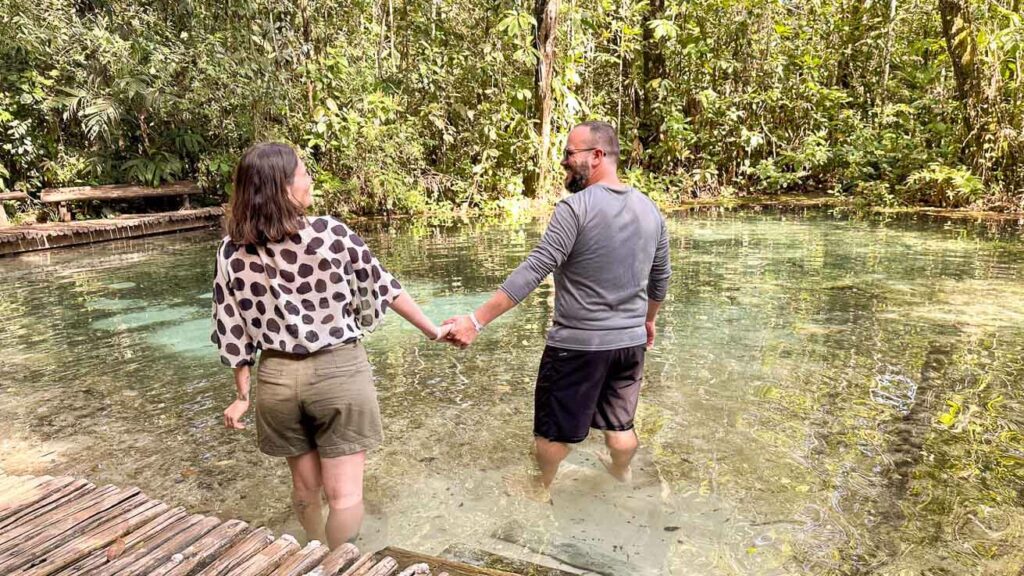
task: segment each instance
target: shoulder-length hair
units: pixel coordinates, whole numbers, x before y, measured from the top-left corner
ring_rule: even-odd
[[[234,172],[234,189],[229,202],[229,212],[226,222],[226,233],[236,245],[264,245],[269,242],[277,242],[301,229],[304,209],[293,201],[287,188],[292,183],[299,160],[295,150],[289,145],[278,143],[259,143],[248,148],[243,154]]]

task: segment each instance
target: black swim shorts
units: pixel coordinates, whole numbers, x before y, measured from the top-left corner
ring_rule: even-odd
[[[553,441],[577,444],[586,438],[590,428],[615,431],[631,430],[639,396],[646,350],[644,344],[632,347],[599,351],[574,350],[547,346],[543,352],[535,392],[534,435]]]

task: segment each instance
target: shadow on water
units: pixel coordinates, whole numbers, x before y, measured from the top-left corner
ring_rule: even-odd
[[[437,553],[452,545],[468,545],[514,556],[551,558],[600,574],[1017,574],[1024,564],[1022,497],[1024,490],[1024,391],[1024,248],[1015,225],[953,221],[915,215],[867,216],[816,210],[728,210],[706,207],[670,217],[675,276],[659,322],[659,345],[650,353],[636,426],[642,442],[633,486],[623,487],[609,478],[595,458],[601,440],[592,437],[571,455],[554,491],[554,505],[540,505],[505,493],[502,477],[528,470],[533,383],[553,303],[551,282],[487,330],[473,349],[462,352],[423,342],[416,331],[393,318],[367,340],[385,423],[386,443],[370,457],[366,490],[369,514],[361,542],[369,548],[390,544]],[[152,495],[202,511],[297,531],[289,512],[287,467],[256,452],[253,431],[222,431],[219,416],[232,394],[230,378],[207,343],[215,233],[201,233],[106,244],[1,261],[0,393],[0,466],[15,473],[73,473],[101,482],[138,485]],[[467,311],[484,300],[529,251],[543,230],[543,222],[509,224],[415,223],[360,228],[372,247],[436,320]]]

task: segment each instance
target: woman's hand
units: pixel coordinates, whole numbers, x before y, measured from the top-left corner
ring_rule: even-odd
[[[245,425],[241,422],[241,418],[249,408],[249,400],[236,399],[224,412],[224,426],[229,429],[244,429]]]
[[[432,338],[433,341],[440,342],[447,340],[447,338],[453,327],[453,324],[444,324],[437,328],[436,337]]]

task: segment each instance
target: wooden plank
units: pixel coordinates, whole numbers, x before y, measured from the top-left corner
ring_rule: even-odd
[[[65,506],[52,509],[28,519],[23,522],[0,533],[0,555],[9,550],[19,543],[41,531],[86,509],[111,495],[119,492],[114,486],[106,486],[105,487],[93,490]]]
[[[417,563],[407,567],[398,574],[398,576],[429,576],[431,572],[429,565],[425,563]]]
[[[41,497],[32,502],[20,507],[13,506],[9,509],[0,513],[0,532],[27,520],[44,514],[72,500],[76,500],[95,490],[95,485],[81,480],[75,480],[56,489],[41,490],[37,492]]]
[[[355,576],[363,572],[370,566],[373,555],[372,553],[367,553],[354,561],[345,571],[341,573],[341,576]],[[324,574],[317,576],[333,576],[335,575],[325,571]]]
[[[34,561],[47,552],[96,525],[131,508],[141,505],[147,498],[139,493],[137,489],[127,489],[111,494],[74,514],[48,525],[44,529],[36,531],[31,537],[18,541],[16,546],[0,556],[0,574]]]
[[[16,568],[20,569],[38,564],[43,563],[51,552],[69,542],[73,542],[82,534],[98,524],[103,524],[145,504],[150,501],[143,495],[139,494],[131,498],[97,514],[93,517],[81,523],[69,527],[65,530],[58,532],[42,532],[27,540],[12,551],[8,557],[0,563],[0,567],[5,567],[10,570]]]
[[[350,543],[346,543],[331,551],[314,571],[319,576],[335,576],[344,569],[351,563],[361,558],[357,547]],[[368,560],[371,555],[366,555],[365,559]]]
[[[121,514],[101,524],[79,537],[48,553],[41,562],[37,561],[14,572],[11,576],[48,576],[85,558],[96,551],[104,549],[131,532],[144,525],[168,510],[169,506],[161,502],[150,500]]]
[[[9,490],[12,490],[19,485],[27,483],[31,479],[30,477],[12,476],[13,475],[0,474],[0,499],[4,498]]]
[[[458,544],[449,545],[441,554],[442,557],[477,567],[487,568],[495,570],[501,570],[525,576],[571,576],[575,574],[558,569],[500,555],[481,549]]]
[[[188,576],[203,569],[211,563],[225,550],[229,548],[242,538],[249,527],[247,523],[237,520],[230,520],[223,523],[181,552],[172,556],[166,563],[150,573],[150,576]]]
[[[17,505],[16,502],[23,498],[36,488],[47,483],[58,480],[48,476],[32,478],[24,482],[15,482],[11,484],[9,488],[0,493],[0,511],[7,509],[12,506]],[[65,478],[59,479],[65,483],[70,482]]]
[[[182,507],[177,507],[166,511],[136,530],[129,533],[109,548],[96,550],[83,560],[58,572],[56,576],[88,575],[108,562],[108,556],[112,551],[111,549],[121,548],[123,553],[140,545],[147,539],[167,526],[176,522],[188,515]]]
[[[299,550],[299,546],[295,538],[289,535],[283,535],[230,573],[234,576],[266,576],[275,569],[290,556]]]
[[[396,560],[390,556],[386,556],[374,564],[365,572],[365,576],[390,576],[396,572],[398,568],[398,564]]]
[[[6,192],[4,193],[0,193],[0,201],[23,201],[29,199],[29,194],[22,192]]]
[[[150,574],[154,568],[161,565],[214,529],[221,523],[219,518],[213,517],[203,517],[200,521],[180,532],[145,557],[135,563],[122,573],[126,575],[141,575]]]
[[[403,567],[411,564],[426,563],[434,572],[447,571],[453,576],[517,576],[517,573],[494,568],[477,566],[456,560],[426,555],[395,547],[387,547],[377,554],[395,557]]]
[[[142,543],[101,568],[93,572],[93,576],[111,576],[115,574],[130,576],[147,573],[152,568],[164,562],[174,554],[192,543],[219,523],[219,519],[206,517],[201,515],[191,515],[169,525]]]
[[[221,207],[208,207],[182,212],[178,211],[143,215],[127,215],[108,219],[80,221],[66,224],[57,222],[29,225],[21,225],[0,230],[0,256],[114,240],[119,240],[216,226],[224,214]]]
[[[330,552],[329,548],[315,540],[310,542],[300,551],[289,558],[270,574],[270,576],[301,576],[312,570],[316,567],[327,557]]]
[[[197,576],[222,576],[232,572],[234,568],[241,565],[272,543],[274,539],[273,534],[269,529],[260,527],[254,530],[244,538],[225,552],[221,557],[199,572]]]
[[[195,182],[180,181],[163,185],[155,188],[136,185],[119,185],[87,186],[44,189],[40,195],[40,201],[44,203],[54,203],[74,201],[123,199],[172,196],[194,194],[203,192]]]

